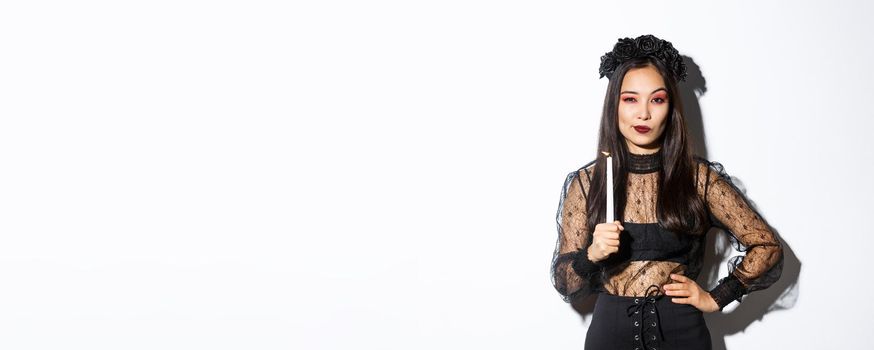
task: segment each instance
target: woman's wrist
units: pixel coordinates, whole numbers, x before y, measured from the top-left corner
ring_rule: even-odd
[[[713,297],[710,293],[705,291],[704,294],[706,295],[705,300],[706,298],[708,306],[707,308],[708,312],[713,312],[720,311],[723,309],[722,308],[719,304]]]
[[[743,285],[733,273],[730,273],[729,275],[719,281],[717,285],[709,291],[709,293],[718,306],[720,311],[732,301],[740,301],[741,297],[747,293]]]
[[[603,259],[597,259],[593,258],[593,255],[591,250],[592,248],[592,246],[590,245],[587,250],[587,256],[588,260],[594,263],[597,263]]]
[[[585,252],[581,248],[577,253],[577,257],[573,263],[573,267],[576,272],[582,276],[589,275],[598,271],[599,265],[595,262],[590,260]]]

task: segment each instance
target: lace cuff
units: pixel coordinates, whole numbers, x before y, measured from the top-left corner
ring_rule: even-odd
[[[743,295],[747,293],[746,289],[734,274],[729,274],[728,276],[720,280],[718,284],[712,289],[709,292],[718,305],[721,312],[726,305],[732,301],[736,301],[740,302]]]
[[[581,249],[577,252],[577,256],[573,264],[573,268],[578,275],[583,276],[590,276],[595,273],[598,272],[602,265],[598,262],[594,262],[589,259],[586,249]]]

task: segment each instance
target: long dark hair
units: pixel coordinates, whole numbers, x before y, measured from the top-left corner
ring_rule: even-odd
[[[629,60],[618,66],[611,77],[608,84],[602,113],[596,162],[591,182],[587,205],[588,214],[587,227],[589,232],[593,232],[596,225],[605,221],[606,184],[605,177],[606,158],[600,153],[607,150],[613,156],[614,194],[614,211],[616,220],[623,218],[626,201],[626,197],[628,148],[624,137],[618,129],[618,108],[620,92],[623,79],[630,69],[652,66],[657,70],[664,80],[669,98],[669,109],[665,130],[657,142],[661,142],[662,166],[658,173],[658,200],[656,206],[656,214],[659,225],[673,232],[699,235],[706,232],[706,224],[708,217],[705,205],[698,196],[695,182],[697,165],[692,154],[680,97],[676,81],[667,68],[660,60],[647,57],[642,57]]]

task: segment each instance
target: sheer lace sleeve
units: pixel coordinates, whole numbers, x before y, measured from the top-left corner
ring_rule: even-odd
[[[577,298],[584,297],[594,292],[599,266],[588,259],[586,251],[591,241],[591,235],[586,228],[587,213],[586,204],[590,177],[584,167],[567,175],[562,190],[556,217],[558,236],[552,262],[552,268],[551,272],[553,285],[560,294],[565,302],[570,302]]]
[[[781,277],[783,262],[783,250],[780,242],[773,231],[752,207],[743,195],[732,182],[720,163],[709,162],[701,167],[706,171],[704,197],[714,225],[729,233],[729,240],[736,251],[746,254],[731,257],[728,264],[729,272],[710,292],[721,310],[734,299],[740,302],[743,295],[757,290],[766,289]]]

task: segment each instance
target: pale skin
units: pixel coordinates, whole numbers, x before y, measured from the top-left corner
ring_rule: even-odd
[[[661,148],[660,137],[664,131],[669,110],[669,99],[663,78],[653,66],[630,69],[623,79],[618,110],[618,124],[620,132],[624,137],[629,151],[636,154],[653,154]],[[718,305],[709,292],[700,287],[697,282],[683,275],[671,274],[672,283],[663,285],[664,294],[672,297],[672,302],[680,304],[689,304],[704,312],[714,312],[720,310]],[[620,233],[624,228],[619,220],[612,223],[600,223],[595,226],[592,243],[588,249],[588,258],[596,262],[606,259],[609,255],[619,251]],[[635,130],[634,126],[645,126],[651,129],[643,134]]]

